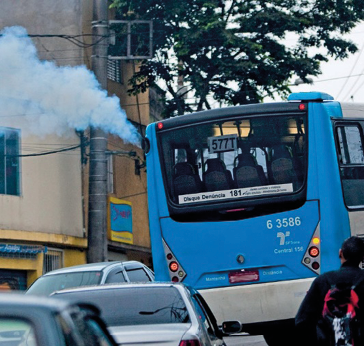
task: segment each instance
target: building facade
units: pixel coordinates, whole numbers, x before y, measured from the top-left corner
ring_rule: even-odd
[[[14,278],[19,288],[24,289],[43,273],[56,268],[86,263],[87,254],[88,170],[88,131],[76,131],[70,126],[67,132],[42,133],[36,130],[32,131],[30,124],[22,120],[28,115],[16,113],[11,105],[0,110],[0,277]],[[91,70],[91,42],[92,0],[2,0],[0,4],[0,29],[17,26],[25,28],[36,48],[39,61],[51,61],[56,66],[74,68],[82,64]],[[152,267],[149,235],[145,165],[142,149],[124,142],[116,136],[109,135],[108,146],[108,260],[138,260]],[[134,61],[116,61],[109,64],[108,94],[118,96],[128,118],[143,135],[149,120],[149,92],[131,97],[127,95],[128,81],[136,66]],[[54,93],[55,103],[62,109],[67,102],[56,87]],[[34,74],[34,82],[40,77]]]

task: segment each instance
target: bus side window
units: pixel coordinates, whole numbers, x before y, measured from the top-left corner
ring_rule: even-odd
[[[341,126],[337,128],[338,149],[339,153],[338,154],[339,158],[340,170],[345,202],[348,207],[364,206],[364,196],[362,192],[364,188],[364,156],[361,133],[358,126]]]

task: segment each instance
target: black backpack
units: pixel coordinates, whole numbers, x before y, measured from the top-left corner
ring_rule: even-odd
[[[331,345],[340,346],[354,346],[354,340],[360,340],[360,330],[359,326],[360,320],[360,313],[358,305],[359,299],[355,289],[364,279],[364,277],[362,277],[352,285],[341,283],[332,285],[325,297],[323,310],[322,312],[322,316],[331,334],[330,338],[331,340]]]

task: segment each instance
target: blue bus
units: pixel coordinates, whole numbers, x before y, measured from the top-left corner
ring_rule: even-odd
[[[339,267],[338,251],[343,240],[352,235],[364,236],[364,104],[342,104],[333,100],[332,96],[320,92],[292,93],[286,102],[263,103],[209,110],[168,119],[148,125],[146,137],[147,177],[150,230],[153,262],[156,280],[184,282],[199,290],[213,310],[219,322],[230,319],[241,321],[245,331],[251,334],[262,334],[269,345],[292,344],[294,318],[299,306],[313,279],[319,274]]]

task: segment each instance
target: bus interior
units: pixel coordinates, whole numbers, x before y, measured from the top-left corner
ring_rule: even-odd
[[[160,149],[162,153],[162,170],[168,186],[169,202],[181,208],[186,206],[181,201],[180,196],[187,196],[207,192],[216,192],[287,184],[291,184],[291,190],[293,194],[304,187],[307,168],[307,121],[306,114],[286,114],[270,116],[261,116],[252,118],[244,117],[188,126],[160,133]],[[245,217],[255,216],[255,213],[246,214],[249,209],[245,205],[243,209]],[[197,205],[201,203],[207,205],[215,203],[208,200],[202,202],[199,200],[192,204]],[[265,199],[266,195],[255,197],[259,200]],[[220,209],[220,214],[226,212]],[[273,195],[275,189],[271,189]]]

